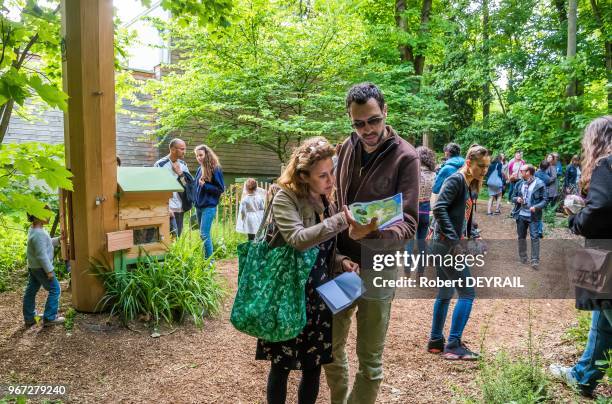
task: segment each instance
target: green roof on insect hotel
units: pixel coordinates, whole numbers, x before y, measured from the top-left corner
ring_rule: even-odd
[[[182,192],[184,190],[177,180],[167,168],[153,167],[118,167],[117,174],[117,182],[121,190],[126,193],[135,192],[177,191]]]

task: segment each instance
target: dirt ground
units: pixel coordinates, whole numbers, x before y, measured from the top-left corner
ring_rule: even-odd
[[[256,339],[237,332],[228,321],[237,275],[237,260],[228,260],[220,263],[220,271],[228,280],[230,294],[220,318],[207,320],[202,330],[188,324],[172,330],[162,330],[162,336],[154,339],[144,327],[125,328],[103,314],[77,314],[73,331],[69,333],[62,327],[43,329],[37,326],[26,331],[22,325],[21,306],[22,290],[0,294],[0,384],[66,384],[68,392],[61,401],[79,403],[141,402],[204,403],[264,403],[268,363],[254,360]],[[380,403],[436,403],[453,401],[457,390],[472,394],[478,393],[477,363],[451,362],[425,352],[432,314],[433,300],[395,299],[384,355],[385,375],[379,397]],[[529,326],[528,312],[531,306],[534,348],[541,356],[544,367],[553,362],[574,363],[579,354],[571,343],[563,342],[561,337],[565,330],[577,321],[572,300],[477,300],[464,335],[464,341],[477,350],[481,344],[488,354],[504,349],[514,355],[526,355]],[[503,204],[504,215],[488,217],[479,213],[479,223],[485,238],[514,238],[514,223],[506,217],[510,206]],[[554,384],[553,393],[557,402],[582,402],[579,398],[560,385]],[[356,368],[354,324],[348,343],[352,376]],[[292,373],[288,394],[289,402],[295,402],[298,375]],[[323,377],[319,402],[330,402],[327,387]],[[63,292],[62,312],[70,308],[70,292]],[[41,311],[45,295],[40,294],[38,301]],[[516,259],[513,248],[510,260]],[[481,338],[486,327],[486,339]]]

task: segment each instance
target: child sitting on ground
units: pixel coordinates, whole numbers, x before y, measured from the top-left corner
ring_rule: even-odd
[[[258,192],[257,182],[252,178],[250,178],[245,181],[244,191],[240,205],[236,227],[236,230],[241,233],[246,233],[249,240],[253,240],[263,219],[264,211],[264,198],[261,192]]]
[[[48,291],[48,295],[43,316],[43,326],[48,326],[62,323],[66,320],[58,315],[60,295],[60,285],[55,274],[53,264],[54,246],[59,245],[59,236],[52,239],[44,228],[44,225],[49,223],[48,219],[40,219],[32,215],[28,214],[28,220],[32,223],[28,232],[27,247],[28,281],[23,300],[23,315],[26,328],[31,326],[36,323],[35,317],[36,295],[41,286]]]

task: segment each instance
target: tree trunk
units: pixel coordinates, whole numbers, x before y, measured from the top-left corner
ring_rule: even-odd
[[[395,7],[396,11],[395,15],[397,27],[403,32],[407,32],[407,24],[405,19],[402,15],[406,9],[406,5],[405,0],[396,0]],[[411,48],[405,44],[400,44],[399,49],[402,61],[407,62],[413,62],[413,57]]]
[[[0,121],[0,145],[1,145],[7,132],[10,120],[12,113],[14,103],[14,99],[9,99],[0,109],[1,116]]]
[[[491,100],[489,84],[490,63],[489,46],[489,7],[488,0],[482,0],[483,22],[483,54],[485,62],[485,72],[486,78],[484,86],[483,84],[482,105],[483,122],[485,126],[488,126],[487,122],[490,112],[490,98]]]
[[[425,35],[428,29],[428,24],[430,19],[432,4],[432,0],[423,0],[421,12],[421,16],[420,27],[419,31],[420,35]],[[414,67],[415,75],[420,76],[423,74],[425,62],[425,56],[422,54],[417,54],[414,60]]]
[[[577,20],[577,0],[569,0],[568,13],[568,22],[567,55],[567,60],[572,61],[576,55],[576,42]],[[573,77],[567,87],[566,92],[567,98],[576,96],[577,83],[575,77]],[[564,130],[571,130],[571,123],[569,115],[575,110],[571,105],[568,109],[563,125]]]
[[[1,115],[0,122],[0,145],[1,145],[8,129],[9,124],[13,109],[14,103],[14,99],[9,99],[5,105],[3,105],[0,111]],[[12,63],[12,67],[17,71],[19,71],[25,61],[26,56],[28,55],[31,48],[38,40],[39,36],[37,32],[36,34],[32,36],[22,51],[18,49],[14,49],[15,55],[15,59]],[[57,9],[54,11],[57,12]]]
[[[608,113],[612,115],[612,41],[606,41],[605,46],[606,71],[607,73],[608,95]]]
[[[605,40],[605,60],[606,72],[608,87],[608,113],[612,113],[612,41],[608,40]],[[599,26],[601,33],[605,34],[604,18],[603,20],[600,10],[596,0],[589,0],[592,8],[593,14]]]
[[[567,60],[569,61],[573,60],[576,55],[576,43],[577,21],[577,0],[569,0],[568,15],[568,27],[567,50]],[[576,96],[576,80],[572,79],[567,89],[567,97]]]

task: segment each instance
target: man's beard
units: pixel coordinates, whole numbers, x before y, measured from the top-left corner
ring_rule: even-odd
[[[386,127],[383,127],[383,128],[379,134],[378,133],[376,144],[371,146],[369,145],[367,146],[373,147],[377,147],[381,144],[384,137],[386,133]],[[363,141],[362,139],[362,143],[367,144]]]

